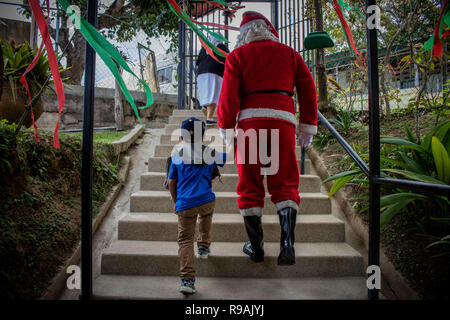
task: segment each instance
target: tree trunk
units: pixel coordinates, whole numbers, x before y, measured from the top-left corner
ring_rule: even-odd
[[[156,60],[155,55],[153,51],[152,51],[147,55],[146,60],[146,69],[149,82],[149,86],[152,92],[160,92],[160,89],[158,80],[157,75]]]
[[[85,55],[86,45],[85,40],[81,33],[77,32],[73,39],[69,49],[68,50],[66,55],[67,59],[67,66],[70,66],[70,68],[62,73],[62,77],[67,77],[74,84],[80,84],[83,76],[85,64]]]
[[[123,111],[123,94],[121,89],[117,80],[115,80],[115,94],[114,98],[115,102],[115,120],[116,130],[118,131],[122,131],[123,129],[124,116]],[[120,67],[119,69],[120,73],[122,73],[122,69]]]

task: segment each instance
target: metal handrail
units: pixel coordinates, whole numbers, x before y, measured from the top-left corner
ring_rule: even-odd
[[[442,184],[429,183],[411,180],[403,179],[390,178],[378,176],[373,176],[371,180],[376,184],[396,187],[403,188],[423,194],[428,195],[437,194],[450,197],[450,186]],[[359,167],[366,176],[370,179],[370,172],[368,166],[339,133],[319,111],[318,116],[320,121],[330,132],[347,153]]]
[[[341,145],[347,153],[354,161],[359,167],[366,176],[369,177],[369,169],[367,165],[359,156],[347,142],[337,131],[319,111],[318,116],[318,117],[321,123],[325,126]]]

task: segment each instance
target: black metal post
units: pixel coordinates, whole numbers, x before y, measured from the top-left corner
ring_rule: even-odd
[[[92,183],[93,171],[92,167],[93,153],[93,130],[94,106],[95,64],[95,53],[89,43],[86,43],[85,72],[85,83],[83,121],[83,135],[82,158],[82,219],[81,232],[82,242],[81,247],[82,251],[81,255],[81,294],[80,299],[89,301],[92,297]],[[89,0],[87,8],[87,21],[95,27],[97,20],[97,0]]]
[[[379,266],[380,228],[380,185],[373,180],[380,175],[380,137],[379,104],[379,87],[378,64],[377,32],[376,27],[371,27],[367,26],[367,43],[368,65],[368,83],[369,105],[370,118],[369,123],[369,179],[370,183],[369,190],[369,245],[368,266],[374,265]],[[368,298],[371,300],[378,300],[378,288],[368,289]],[[376,0],[366,0],[366,21],[374,12],[369,13],[367,9],[371,6],[376,5]]]
[[[185,97],[186,93],[185,86],[186,79],[185,78],[186,68],[185,45],[185,26],[182,20],[179,23],[179,31],[178,48],[179,52],[178,75],[178,109],[185,109],[186,100]]]

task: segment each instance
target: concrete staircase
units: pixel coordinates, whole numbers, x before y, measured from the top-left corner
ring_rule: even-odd
[[[280,228],[275,208],[267,195],[264,209],[263,224],[265,243],[265,262],[255,264],[242,251],[243,243],[248,240],[242,218],[237,207],[237,195],[235,191],[238,180],[236,164],[227,162],[221,170],[223,184],[217,178],[213,183],[213,190],[216,195],[216,206],[213,218],[211,254],[208,260],[196,260],[197,293],[187,299],[366,299],[366,291],[363,263],[361,255],[345,242],[345,224],[332,214],[331,200],[321,190],[321,181],[313,172],[311,162],[308,158],[305,163],[305,175],[301,175],[299,191],[302,199],[296,229],[296,264],[292,266],[278,266]],[[186,299],[178,290],[180,286],[178,257],[177,230],[177,219],[169,193],[163,187],[165,163],[173,148],[179,141],[180,122],[190,115],[205,119],[199,110],[174,110],[159,145],[155,148],[155,155],[149,161],[148,172],[142,173],[139,191],[130,196],[130,213],[119,221],[117,239],[102,253],[101,274],[94,282],[94,294],[97,298],[120,299]],[[205,138],[206,143],[219,149],[224,147],[216,128],[208,127]]]

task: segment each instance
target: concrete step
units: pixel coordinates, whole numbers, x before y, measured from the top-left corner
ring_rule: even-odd
[[[156,145],[155,148],[154,157],[169,157],[174,150],[181,147],[181,144],[159,144],[161,145]],[[225,145],[214,144],[210,144],[206,143],[204,144],[220,152],[227,152],[228,156],[228,158],[229,158],[233,157],[234,153],[234,151],[232,150],[228,152],[227,151]],[[300,159],[301,155],[301,148],[297,146],[296,149],[296,155],[297,159]]]
[[[160,172],[146,172],[141,175],[140,186],[140,191],[149,190],[164,191],[163,183],[167,174]],[[221,174],[220,181],[218,177],[217,179],[213,180],[212,189],[214,192],[219,192],[224,191],[229,192],[236,191],[236,187],[239,179],[237,174]],[[309,192],[320,192],[321,184],[320,178],[318,176],[310,175],[300,175],[300,180],[299,191],[304,193]],[[267,185],[265,180],[266,189],[267,191]]]
[[[118,240],[163,241],[177,241],[178,223],[178,216],[172,213],[145,213],[143,214],[131,214],[119,220],[118,229]],[[297,220],[295,235],[297,242],[340,242],[345,241],[345,226],[343,222],[331,215],[301,215]],[[245,230],[243,217],[238,214],[230,214],[214,213],[213,217],[211,233],[211,240],[215,242],[220,241],[238,242],[240,241],[244,242],[249,239]],[[280,240],[280,228],[278,215],[267,215],[262,217],[264,236],[265,242],[275,242]]]
[[[165,172],[166,160],[167,162],[167,157],[151,157],[148,161],[148,171],[153,172]],[[222,168],[218,168],[221,174],[237,174],[237,168],[233,158],[229,158],[227,162]],[[305,174],[311,174],[311,163],[310,159],[305,159]],[[297,159],[298,166],[300,169],[300,159]]]
[[[171,200],[169,191],[139,191],[132,194],[130,200],[130,212],[173,212],[174,208],[174,204]],[[331,202],[327,195],[320,193],[300,193],[301,200],[299,208],[300,214],[331,214]],[[237,201],[238,195],[234,192],[215,192],[216,197],[215,212],[226,213],[238,213],[240,212],[237,206]],[[265,206],[263,210],[263,214],[276,214],[276,209],[270,198],[270,196],[266,195],[265,202]]]
[[[169,121],[168,124],[176,124],[180,126],[182,122],[183,121],[190,117],[195,117],[202,121],[206,122],[207,119],[206,118],[202,113],[201,116],[197,115],[191,115],[183,116],[173,115],[169,117]],[[215,114],[213,117],[213,121],[214,119],[217,123],[217,117]]]
[[[102,275],[93,282],[94,298],[99,299],[128,299],[137,300],[147,299],[170,300],[176,299],[189,300],[293,300],[301,299],[310,300],[338,300],[343,299],[348,300],[367,299],[366,277],[310,278],[255,278],[247,279],[243,278],[201,277],[196,277],[196,294],[186,296],[179,292],[180,280],[179,276],[141,276],[119,275]]]
[[[265,260],[261,263],[253,263],[248,256],[242,252],[243,242],[212,242],[211,247],[211,254],[207,260],[196,261],[195,266],[196,274],[200,277],[210,277],[263,278],[268,277],[275,278],[298,277],[330,277],[363,276],[363,259],[361,255],[347,244],[343,242],[337,243],[295,243],[296,265],[281,267],[277,265],[277,258],[279,254],[279,242],[265,242],[264,246],[265,254]],[[110,247],[104,250],[101,265],[101,274],[141,275],[178,276],[179,272],[178,243],[174,241],[169,242],[163,241],[137,241],[119,240],[112,243]]]

